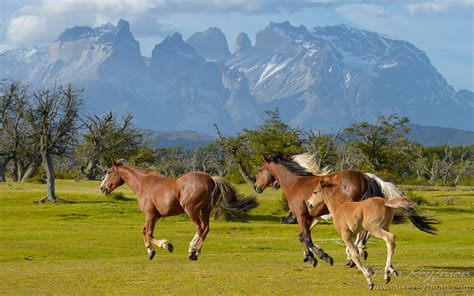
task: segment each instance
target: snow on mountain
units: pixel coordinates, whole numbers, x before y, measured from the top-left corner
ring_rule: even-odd
[[[289,120],[293,125],[331,130],[337,130],[346,126],[355,121],[376,119],[379,115],[397,113],[410,118],[413,122],[421,124],[474,129],[473,117],[474,111],[473,107],[458,95],[431,63],[425,53],[410,43],[380,34],[356,29],[344,25],[314,28],[310,30],[303,26],[295,27],[287,22],[271,24],[263,30],[257,33],[255,48],[234,54],[225,64],[244,73],[249,80],[251,91],[262,109],[280,106],[285,119]]]
[[[426,54],[410,43],[377,33],[356,29],[343,25],[311,28],[296,27],[287,22],[271,23],[257,34],[254,47],[246,34],[242,33],[237,37],[234,54],[230,54],[224,34],[216,28],[194,34],[185,43],[178,33],[169,36],[155,46],[151,58],[142,58],[139,43],[135,40],[127,22],[121,19],[117,25],[107,24],[96,28],[76,26],[65,30],[48,48],[36,47],[26,49],[0,48],[0,79],[24,79],[32,88],[48,87],[57,82],[73,84],[83,89],[87,107],[99,113],[111,110],[119,113],[133,111],[137,126],[158,130],[194,130],[209,134],[215,134],[212,124],[217,123],[226,133],[233,133],[244,127],[252,127],[260,122],[262,111],[279,107],[283,119],[295,126],[332,131],[337,131],[355,121],[365,120],[374,121],[378,116],[396,113],[410,118],[415,124],[450,127],[474,130],[474,96],[470,90],[455,91],[431,63]]]

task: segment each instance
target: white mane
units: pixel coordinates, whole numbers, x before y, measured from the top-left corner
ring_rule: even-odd
[[[327,167],[326,167],[322,169],[316,164],[315,158],[315,154],[303,153],[301,154],[295,155],[291,157],[293,161],[299,164],[299,165],[315,175],[321,176],[324,175],[331,173],[331,170]]]

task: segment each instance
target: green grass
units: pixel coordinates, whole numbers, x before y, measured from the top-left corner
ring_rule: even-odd
[[[279,225],[279,218],[286,214],[279,209],[280,192],[269,189],[259,197],[260,207],[252,211],[247,222],[211,221],[211,230],[203,247],[203,255],[194,263],[187,259],[188,244],[195,232],[194,226],[184,215],[160,219],[155,230],[155,238],[166,238],[174,244],[175,250],[172,254],[160,249],[153,261],[148,260],[141,233],[144,218],[131,191],[125,186],[120,188],[117,195],[105,196],[99,194],[97,182],[57,180],[57,192],[64,201],[57,204],[35,204],[43,197],[45,185],[29,183],[0,183],[0,294],[12,295],[65,294],[180,294],[276,294],[280,295],[351,294],[384,294],[439,293],[474,294],[474,225],[473,217],[474,188],[452,189],[415,187],[413,193],[424,198],[428,203],[422,206],[425,213],[433,215],[441,221],[438,236],[433,236],[420,232],[410,224],[394,225],[391,230],[397,234],[397,248],[393,259],[401,274],[388,285],[384,284],[381,272],[385,261],[386,252],[384,242],[373,238],[368,242],[369,256],[366,265],[374,267],[376,291],[368,291],[363,276],[357,270],[344,267],[345,257],[342,241],[330,223],[324,223],[313,229],[313,240],[324,248],[336,261],[332,267],[321,261],[315,269],[302,262],[303,254],[298,238],[298,225]],[[251,188],[243,185],[238,188],[243,193],[251,193]]]

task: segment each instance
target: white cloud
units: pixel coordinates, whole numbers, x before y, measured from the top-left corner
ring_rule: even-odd
[[[443,0],[444,1],[435,0],[430,1],[415,1],[415,3],[408,4],[404,7],[412,14],[419,12],[432,12],[437,13],[446,11],[450,8],[455,7],[472,6],[473,4],[472,0],[453,0],[449,1]]]

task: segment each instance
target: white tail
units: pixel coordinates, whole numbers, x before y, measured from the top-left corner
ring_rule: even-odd
[[[393,199],[406,198],[406,197],[401,190],[396,187],[394,183],[384,181],[380,178],[373,174],[369,173],[365,173],[366,176],[376,181],[378,185],[379,185],[384,198],[388,200]]]

